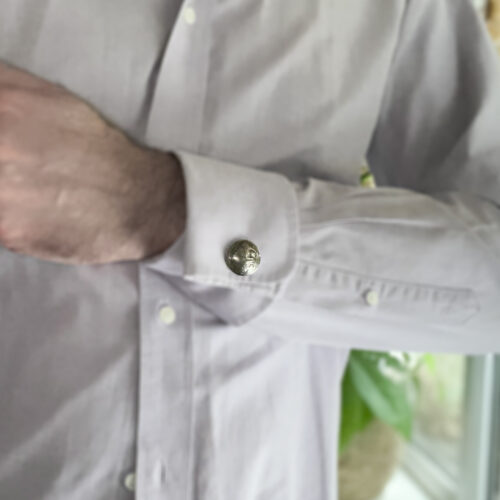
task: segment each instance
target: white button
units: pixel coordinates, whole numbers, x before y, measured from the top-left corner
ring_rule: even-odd
[[[135,473],[129,473],[125,476],[124,481],[124,485],[126,489],[130,491],[134,491],[135,489],[135,482],[136,476],[135,478]]]
[[[189,6],[184,9],[184,14],[183,12],[185,22],[190,25],[194,24],[196,21],[196,13],[195,9],[191,6]]]
[[[161,321],[165,324],[169,325],[175,322],[176,316],[175,310],[172,307],[168,306],[163,306],[160,310],[159,314]]]
[[[379,297],[376,291],[371,290],[366,293],[365,298],[366,302],[371,306],[375,306],[377,305],[379,301]]]

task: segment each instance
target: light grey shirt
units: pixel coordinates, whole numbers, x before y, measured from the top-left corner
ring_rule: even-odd
[[[191,0],[177,3],[167,0],[0,0],[0,58],[66,87],[94,105],[112,122],[145,145],[177,153],[186,181],[188,217],[185,233],[164,253],[139,262],[73,266],[54,263],[0,249],[0,496],[1,500],[169,500],[335,500],[337,496],[337,443],[340,381],[350,348],[482,352],[500,349],[500,66],[483,24],[466,0],[232,0]],[[245,238],[258,246],[262,260],[256,274],[237,276],[226,266],[223,250],[231,240]],[[360,186],[359,175],[366,158],[376,178],[376,189]]]

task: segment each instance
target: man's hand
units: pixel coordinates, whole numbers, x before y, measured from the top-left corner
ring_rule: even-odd
[[[125,260],[140,260],[157,254],[170,247],[185,228],[185,193],[181,167],[174,155],[140,146],[106,121],[89,105],[62,87],[0,62],[0,244],[13,251],[51,261],[76,264],[108,263]]]

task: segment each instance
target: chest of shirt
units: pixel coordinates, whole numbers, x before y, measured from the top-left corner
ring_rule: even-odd
[[[163,149],[182,149],[245,165],[282,171],[291,177],[311,175],[354,184],[358,182],[359,168],[373,131],[397,37],[397,32],[404,4],[401,0],[391,0],[381,5],[365,0],[346,2],[323,0],[290,3],[285,0],[223,2],[212,0],[187,2],[115,0],[79,2],[16,0],[4,0],[0,25],[0,58],[50,80],[62,84],[90,102],[115,124],[146,144]]]

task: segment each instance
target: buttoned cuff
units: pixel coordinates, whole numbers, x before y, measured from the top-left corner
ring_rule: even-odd
[[[268,299],[277,296],[296,265],[298,244],[298,207],[294,185],[282,174],[251,168],[182,151],[174,150],[182,166],[186,189],[187,214],[185,231],[175,244],[162,254],[144,261],[146,266],[169,275],[182,277],[184,281],[181,285],[196,302],[232,323],[237,324],[248,320],[270,303]],[[225,259],[225,251],[235,240],[249,240],[257,246],[260,254],[260,263],[254,275],[241,276],[228,269]],[[222,294],[220,290],[208,293],[209,287],[224,287],[229,289]]]

